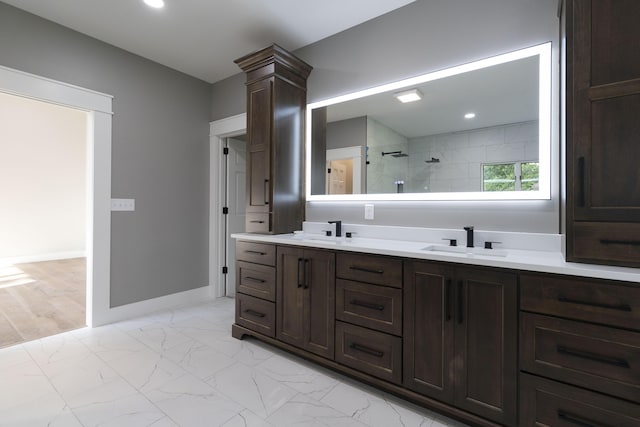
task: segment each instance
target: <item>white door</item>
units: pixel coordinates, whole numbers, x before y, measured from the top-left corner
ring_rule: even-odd
[[[225,216],[226,220],[226,265],[228,268],[228,272],[226,276],[226,296],[234,296],[236,287],[235,244],[235,239],[229,238],[232,233],[244,233],[245,229],[246,157],[246,144],[242,137],[233,137],[227,139],[227,146],[229,153],[226,157],[227,170],[226,177],[227,181],[226,192],[226,197],[228,212]]]

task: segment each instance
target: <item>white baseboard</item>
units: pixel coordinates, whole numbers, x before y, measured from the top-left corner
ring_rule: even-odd
[[[67,252],[62,252],[39,254],[10,257],[0,258],[0,265],[10,265],[15,264],[37,262],[58,260],[76,258],[81,258],[86,257],[86,251],[65,251]]]
[[[108,309],[107,311],[99,314],[94,312],[93,324],[90,326],[95,327],[120,321],[140,316],[157,311],[183,305],[201,303],[214,299],[212,288],[209,286],[204,286],[199,288],[134,303]]]

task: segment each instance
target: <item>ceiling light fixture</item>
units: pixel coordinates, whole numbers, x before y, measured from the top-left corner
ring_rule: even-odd
[[[164,6],[164,0],[144,0],[144,3],[151,7],[156,8],[163,8]]]
[[[466,113],[464,116],[465,119],[472,119],[476,117],[476,114],[471,112],[472,113]]]
[[[404,91],[396,93],[394,93],[394,97],[396,97],[399,101],[403,103],[407,103],[421,100],[422,98],[422,93],[417,89],[412,89],[410,90]]]

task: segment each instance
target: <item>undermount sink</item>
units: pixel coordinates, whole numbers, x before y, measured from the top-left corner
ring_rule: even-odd
[[[507,257],[507,250],[487,249],[478,247],[470,248],[459,246],[431,245],[422,248],[422,250],[432,252],[457,253],[459,254],[489,256],[498,257]]]

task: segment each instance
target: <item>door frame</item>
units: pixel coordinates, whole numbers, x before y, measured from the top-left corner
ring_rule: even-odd
[[[246,133],[246,112],[210,123],[209,202],[209,285],[214,297],[225,297],[225,278],[222,272],[225,255],[225,241],[224,220],[222,212],[224,205],[224,198],[226,181],[224,164],[225,160],[223,152],[226,138]]]
[[[87,127],[87,185],[86,258],[87,262],[86,285],[86,326],[93,327],[108,323],[112,320],[110,314],[110,260],[111,212],[110,208],[111,188],[112,106],[113,96],[6,67],[0,65],[0,91],[9,94],[64,106],[88,112]]]

